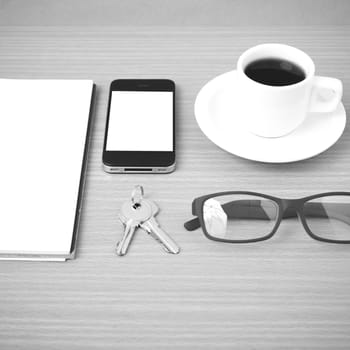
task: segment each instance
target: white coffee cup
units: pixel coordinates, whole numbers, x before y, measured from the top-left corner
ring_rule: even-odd
[[[239,85],[237,102],[238,101],[240,108],[240,116],[249,131],[257,135],[265,137],[279,137],[288,134],[299,126],[310,112],[320,113],[320,118],[327,117],[321,114],[334,111],[340,102],[342,97],[342,82],[334,78],[315,76],[315,65],[311,58],[304,52],[296,48],[282,44],[263,44],[251,48],[246,51],[239,57],[237,65],[238,87]],[[267,58],[279,58],[293,63],[302,68],[305,74],[305,79],[295,84],[280,86],[267,85],[254,81],[245,74],[245,69],[247,65],[254,61]]]

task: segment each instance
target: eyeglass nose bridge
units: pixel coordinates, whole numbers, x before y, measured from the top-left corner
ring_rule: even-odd
[[[282,199],[281,202],[282,218],[301,217],[303,205],[303,201],[300,199]]]

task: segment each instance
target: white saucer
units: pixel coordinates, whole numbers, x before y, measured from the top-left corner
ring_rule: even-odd
[[[215,144],[225,150],[240,157],[256,161],[272,163],[282,163],[293,162],[306,159],[317,155],[331,147],[341,137],[346,124],[346,113],[342,102],[333,113],[310,113],[302,124],[288,135],[277,138],[266,138],[255,135],[244,128],[239,119],[239,112],[235,102],[235,93],[237,78],[235,70],[221,75],[208,82],[198,93],[195,103],[195,114],[197,122],[203,133]],[[230,117],[230,125],[226,124]]]

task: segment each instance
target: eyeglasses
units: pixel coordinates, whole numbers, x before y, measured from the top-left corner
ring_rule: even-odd
[[[183,224],[189,232],[201,227],[206,237],[212,240],[231,243],[247,243],[267,240],[275,234],[282,220],[297,217],[310,237],[319,241],[334,243],[350,243],[350,192],[330,192],[297,199],[283,199],[253,192],[224,192],[207,195],[195,199],[192,203],[192,214],[197,217]]]

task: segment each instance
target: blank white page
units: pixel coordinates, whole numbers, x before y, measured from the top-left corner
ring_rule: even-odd
[[[68,254],[71,246],[79,186],[91,100],[93,82],[89,80],[26,80],[0,79],[0,225],[0,254]]]

